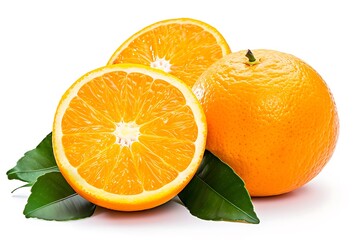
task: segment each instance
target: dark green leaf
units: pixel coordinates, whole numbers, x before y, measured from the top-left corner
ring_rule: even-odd
[[[74,191],[59,172],[51,172],[39,177],[31,189],[31,195],[29,196],[27,204],[24,210],[24,215],[28,218],[38,218],[48,220],[56,220],[61,221],[78,219],[88,217],[94,213],[96,206],[83,198]]]
[[[14,168],[10,169],[7,173],[8,179],[15,179],[23,181],[30,183],[34,183],[38,177],[48,172],[58,172],[59,170],[56,164],[55,159],[53,154],[52,143],[52,133],[48,134],[36,148],[25,153],[23,157],[19,160]]]
[[[251,223],[259,223],[259,220],[255,212],[249,195],[241,178],[228,166],[207,150],[204,155],[202,163],[193,179],[191,181],[179,195],[180,199],[193,215],[206,220],[241,221]]]

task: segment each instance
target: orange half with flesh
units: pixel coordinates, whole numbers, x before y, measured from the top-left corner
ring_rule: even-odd
[[[65,93],[61,99],[56,112],[53,127],[53,147],[56,161],[62,174],[75,191],[85,198],[97,205],[114,210],[131,211],[153,208],[170,200],[184,188],[194,175],[201,161],[205,149],[207,129],[204,112],[195,96],[187,85],[175,77],[162,71],[139,65],[131,64],[116,64],[97,69],[86,74],[76,81]]]
[[[165,20],[155,23],[144,28],[130,37],[117,49],[109,60],[108,64],[127,63],[134,63],[141,64],[162,70],[179,78],[191,87],[202,73],[213,63],[231,52],[229,47],[226,41],[219,31],[207,23],[197,20],[189,18],[178,18]]]

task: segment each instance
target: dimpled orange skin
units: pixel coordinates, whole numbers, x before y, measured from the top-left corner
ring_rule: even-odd
[[[236,173],[243,179],[251,196],[265,196],[278,195],[297,189],[315,177],[324,167],[332,155],[338,138],[339,122],[335,102],[329,89],[319,74],[306,63],[292,55],[271,50],[253,50],[253,54],[257,60],[256,64],[250,65],[249,60],[245,55],[247,51],[242,51],[230,54],[215,63],[203,73],[195,84],[193,90],[202,104],[207,120],[208,126],[207,149],[233,168]]]

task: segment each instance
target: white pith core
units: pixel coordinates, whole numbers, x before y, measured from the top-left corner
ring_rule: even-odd
[[[138,137],[140,136],[140,128],[136,123],[132,122],[119,122],[118,124],[117,122],[117,127],[114,133],[117,139],[116,142],[122,146],[125,146],[130,147],[132,143],[138,141]]]
[[[168,73],[171,71],[171,66],[172,66],[169,61],[164,58],[166,57],[162,58],[156,57],[155,61],[150,63],[150,66],[153,68],[159,69],[164,71]]]

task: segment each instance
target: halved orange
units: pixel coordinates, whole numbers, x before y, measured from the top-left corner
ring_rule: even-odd
[[[56,112],[53,127],[53,146],[55,158],[61,172],[70,185],[82,196],[95,204],[110,209],[128,211],[149,209],[164,203],[176,196],[186,185],[194,175],[201,161],[205,148],[207,129],[204,112],[195,96],[187,85],[175,77],[162,71],[143,66],[132,64],[116,64],[91,71],[80,78],[67,90],[61,99]]]
[[[145,65],[160,69],[173,75],[179,78],[191,87],[202,73],[213,63],[224,56],[230,53],[230,49],[224,37],[213,27],[206,23],[194,19],[186,18],[165,20],[155,23],[144,28],[129,38],[117,49],[109,60],[108,64],[125,63],[136,63]]]

